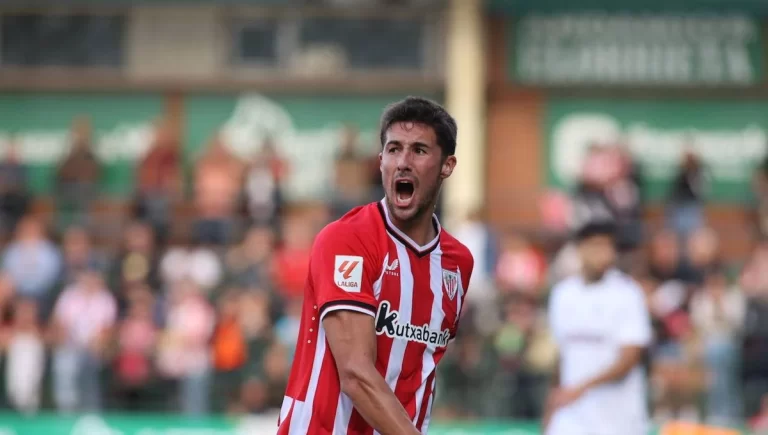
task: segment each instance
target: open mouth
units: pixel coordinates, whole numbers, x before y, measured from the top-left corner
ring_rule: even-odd
[[[395,193],[396,205],[403,207],[407,207],[410,204],[414,194],[415,187],[412,181],[406,180],[398,180],[395,184]]]

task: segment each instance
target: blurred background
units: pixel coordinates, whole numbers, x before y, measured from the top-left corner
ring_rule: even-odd
[[[314,234],[354,206],[380,199],[378,119],[385,104],[409,95],[424,95],[445,104],[459,122],[458,168],[443,190],[439,213],[443,223],[474,252],[475,267],[460,333],[441,365],[433,434],[535,434],[556,355],[545,316],[548,291],[557,280],[579,271],[579,261],[567,235],[573,211],[602,201],[617,214],[622,267],[643,285],[656,336],[646,362],[650,386],[649,409],[658,428],[674,421],[758,429],[768,427],[768,94],[765,65],[767,3],[755,0],[571,0],[98,0],[0,1],[0,432],[4,434],[273,434],[297,336],[304,281]]]

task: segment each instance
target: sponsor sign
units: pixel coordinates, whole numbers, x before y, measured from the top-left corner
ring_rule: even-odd
[[[761,78],[762,53],[760,25],[758,21],[749,16],[739,14],[697,15],[662,15],[619,13],[584,13],[532,14],[511,22],[508,28],[508,45],[513,51],[509,56],[509,70],[516,81],[529,84],[546,85],[612,85],[711,86],[715,85],[742,86],[756,84]]]
[[[587,151],[592,146],[612,146],[618,143],[625,144],[642,167],[645,196],[650,200],[662,200],[667,197],[684,152],[689,149],[698,154],[706,165],[711,184],[707,195],[709,200],[724,203],[748,202],[751,197],[751,182],[755,169],[766,156],[768,140],[768,119],[763,114],[768,112],[768,104],[756,101],[636,100],[617,101],[611,100],[556,99],[547,102],[545,123],[547,152],[547,177],[550,185],[565,188],[572,187],[578,180]]]

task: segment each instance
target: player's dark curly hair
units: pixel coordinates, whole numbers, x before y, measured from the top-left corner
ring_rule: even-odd
[[[380,127],[380,142],[384,147],[386,132],[394,123],[405,122],[421,123],[432,127],[435,131],[438,143],[442,150],[444,157],[456,154],[457,124],[453,117],[438,103],[422,97],[408,97],[386,107],[381,118]]]

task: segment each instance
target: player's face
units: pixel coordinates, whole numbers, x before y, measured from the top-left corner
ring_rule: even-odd
[[[595,280],[600,279],[607,270],[614,265],[616,258],[616,251],[613,237],[606,235],[595,235],[582,240],[579,244],[580,255],[584,274],[591,279]]]
[[[409,122],[394,123],[386,132],[383,150],[379,156],[384,189],[390,212],[397,221],[404,222],[412,221],[426,214],[431,215],[436,203],[438,194],[443,180],[451,175],[456,163],[455,156],[444,157],[433,128],[424,124]]]

